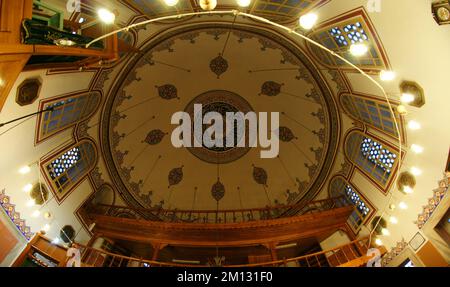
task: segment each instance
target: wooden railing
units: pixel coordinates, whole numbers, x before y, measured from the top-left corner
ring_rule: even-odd
[[[224,267],[314,267],[360,267],[365,265],[371,257],[367,256],[368,244],[368,238],[366,237],[335,248],[298,257],[261,263],[234,265],[224,265]],[[161,262],[120,255],[78,244],[82,253],[82,266],[87,267],[208,267],[208,265],[203,265],[181,264],[169,262]]]
[[[282,217],[285,212],[293,208],[299,208],[296,215],[301,215],[321,212],[332,209],[352,205],[345,196],[341,196],[317,201],[313,201],[306,204],[280,205],[270,207],[260,208],[220,210],[171,210],[160,208],[154,208],[148,209],[100,204],[87,206],[85,211],[89,214],[112,216],[114,217],[125,214],[129,214],[137,219],[144,219],[167,222],[194,223],[237,223],[261,220],[268,220]]]

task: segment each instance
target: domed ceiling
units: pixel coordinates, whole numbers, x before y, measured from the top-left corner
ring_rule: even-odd
[[[336,105],[325,82],[302,50],[285,37],[265,29],[236,24],[231,28],[230,23],[181,25],[175,30],[168,31],[148,41],[125,67],[108,97],[102,114],[101,143],[105,161],[116,187],[130,205],[148,208],[161,206],[166,209],[201,210],[256,208],[281,204],[291,204],[312,199],[319,191],[332,165],[339,140],[339,119]],[[178,126],[171,124],[171,117],[176,112],[185,111],[194,116],[193,104],[203,104],[203,114],[215,110],[223,115],[227,112],[279,112],[280,124],[279,132],[280,144],[278,157],[266,159],[260,157],[261,148],[228,148],[208,147],[175,148],[171,141],[172,131]]]

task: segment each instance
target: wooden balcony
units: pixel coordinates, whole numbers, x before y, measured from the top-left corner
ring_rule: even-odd
[[[26,45],[21,43],[21,26],[23,19],[31,19],[33,12],[33,0],[0,0],[0,111],[18,76],[25,67],[31,56],[40,55],[47,56],[68,56],[83,57],[81,61],[69,63],[65,65],[58,63],[47,63],[43,65],[28,66],[28,69],[45,69],[57,67],[76,67],[97,65],[100,60],[113,60],[118,59],[118,41],[117,36],[108,38],[105,43],[105,48],[101,50],[69,47],[64,47],[53,45]]]
[[[339,246],[332,249],[287,259],[270,261],[268,262],[237,265],[224,265],[224,267],[365,267],[372,257],[367,255],[367,251],[370,246],[368,238],[361,238],[344,245]],[[207,265],[198,265],[183,264],[168,262],[162,262],[154,260],[150,260],[120,255],[86,246],[79,245],[82,252],[82,266],[89,267],[181,267],[207,267]],[[386,249],[383,247],[379,247],[380,255],[386,254]]]
[[[238,211],[234,210],[210,211],[159,211],[177,215],[164,218],[168,220],[155,219],[156,210],[148,210],[145,214],[144,210],[135,210],[136,214],[141,214],[135,218],[122,218],[114,216],[114,209],[123,209],[124,207],[110,207],[106,215],[103,209],[92,209],[89,213],[89,221],[95,223],[93,231],[96,235],[116,239],[153,244],[160,244],[184,246],[222,246],[227,247],[261,245],[269,245],[274,243],[287,242],[322,235],[341,228],[345,229],[347,220],[354,209],[353,205],[349,204],[344,198],[340,197],[310,203],[301,208],[302,212],[294,216],[284,217],[281,213],[277,216],[267,216],[267,214],[275,214],[274,210],[278,210],[282,207],[275,207],[271,210],[259,209]],[[217,218],[231,218],[231,214],[241,212],[245,215],[240,217],[240,220],[217,220]],[[189,214],[199,214],[189,221],[182,220]],[[248,220],[249,217],[244,214],[266,214],[265,216],[254,216],[252,220]],[[196,217],[198,220],[191,220]]]

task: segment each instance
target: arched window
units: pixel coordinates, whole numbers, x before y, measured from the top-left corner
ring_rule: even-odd
[[[61,97],[41,103],[41,109],[44,110],[53,107],[53,111],[48,111],[39,116],[38,123],[39,123],[36,142],[38,143],[67,128],[77,123],[86,119],[94,113],[100,102],[101,96],[99,92],[95,91],[77,95]]]
[[[308,35],[312,39],[338,54],[347,60],[362,68],[369,69],[386,69],[383,59],[381,49],[378,44],[374,30],[369,28],[371,24],[363,9],[359,11],[359,15],[354,16],[354,12],[346,19],[319,27],[315,31]],[[345,67],[347,64],[329,53],[312,44],[307,43],[309,48],[317,59],[329,67]],[[349,51],[350,45],[360,43],[365,44],[370,49],[366,55],[359,57],[353,57]],[[339,19],[343,19],[340,15]]]
[[[55,195],[59,202],[65,197],[72,188],[80,182],[83,178],[95,165],[97,157],[97,153],[94,144],[89,141],[84,141],[74,146],[73,146],[68,149],[49,159],[44,164],[44,170],[55,192]]]
[[[352,132],[347,137],[345,147],[346,154],[350,161],[362,170],[363,173],[384,189],[386,188],[398,162],[398,154],[394,152],[391,148],[376,140],[359,132]]]
[[[355,206],[355,210],[349,218],[348,223],[354,231],[357,231],[362,224],[367,220],[374,211],[373,207],[357,190],[342,177],[336,177],[331,181],[330,186],[330,195],[333,197],[341,196],[343,195]]]
[[[383,102],[371,99],[366,99],[358,96],[352,95],[343,95],[341,98],[341,102],[344,109],[348,114],[356,120],[364,122],[372,127],[385,132],[390,135],[394,137],[399,137],[394,123],[394,118],[391,113],[389,107]],[[400,119],[398,115],[394,110],[397,122],[400,123]]]

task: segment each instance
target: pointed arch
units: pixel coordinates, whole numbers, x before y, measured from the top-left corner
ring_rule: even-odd
[[[362,7],[331,19],[321,24],[311,33],[307,36],[331,50],[357,66],[367,71],[376,71],[389,69],[389,64],[380,40],[364,8]],[[313,44],[307,42],[307,47],[314,57],[326,67],[331,69],[340,68],[350,68],[346,63]],[[352,56],[349,50],[350,46],[357,43],[363,43],[367,45],[369,49],[366,55],[359,57]]]
[[[374,97],[365,96],[353,93],[354,94],[342,94],[340,98],[340,102],[343,109],[353,120],[359,121],[396,139],[398,139],[398,134],[395,125],[394,118],[399,125],[399,128],[402,135],[402,139],[404,139],[403,120],[402,116],[398,114],[394,105],[394,117],[392,114],[386,102]]]
[[[41,169],[54,194],[57,201],[61,203],[66,196],[73,190],[95,166],[97,161],[98,155],[97,149],[94,143],[90,140],[83,140],[80,142],[70,146],[55,154],[49,156],[41,164]]]
[[[344,177],[340,176],[336,176],[330,181],[329,190],[330,197],[345,196],[355,207],[354,212],[350,216],[347,223],[353,232],[357,233],[362,225],[363,225],[375,214],[376,210],[374,206],[362,195],[356,187],[348,182]]]
[[[386,193],[397,170],[397,166],[399,163],[399,156],[396,148],[381,140],[365,134],[359,131],[354,130],[346,135],[344,147],[344,154],[348,160],[385,193]]]
[[[97,110],[101,100],[101,94],[97,91],[93,91],[89,92],[86,92],[59,97],[43,101],[40,105],[40,110],[45,110],[53,106],[53,111],[49,111],[42,114],[38,117],[38,125],[36,133],[36,144],[41,142],[73,126],[78,123],[87,119]]]

